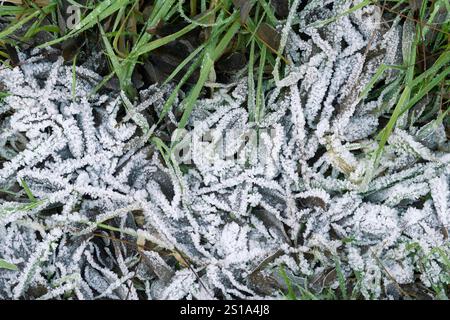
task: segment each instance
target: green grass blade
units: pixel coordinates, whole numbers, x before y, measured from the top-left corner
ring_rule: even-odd
[[[209,49],[206,53],[202,65],[198,82],[196,84],[187,97],[184,102],[184,112],[177,128],[184,128],[186,125],[195,103],[197,99],[200,94],[201,90],[206,82],[213,67],[214,61],[218,59],[224,51],[225,49],[240,27],[240,23],[237,19],[230,27],[224,36],[218,44],[214,49]]]
[[[25,191],[29,199],[32,203],[35,203],[36,201],[36,199],[32,193],[26,182],[21,178],[21,180],[20,178],[21,184]]]
[[[264,67],[265,63],[267,50],[265,46],[261,48],[261,53],[259,66],[258,71],[258,78],[256,94],[256,121],[261,121],[259,120],[263,117],[264,107],[264,102],[263,81]]]
[[[248,100],[247,105],[248,103],[249,119],[251,121],[255,121],[256,119],[256,107],[255,86],[254,75],[255,45],[255,41],[253,38],[250,45],[250,50],[248,68]]]
[[[130,0],[118,0],[114,1],[110,0],[105,0],[96,7],[84,18],[67,34],[61,37],[45,43],[38,46],[38,48],[41,48],[53,45],[61,42],[75,36],[84,31],[94,26],[97,22],[101,21],[110,16],[123,7],[129,4]]]
[[[2,259],[0,259],[0,269],[4,269],[14,271],[18,271],[18,267],[17,266]]]
[[[176,32],[162,38],[157,39],[146,44],[140,47],[137,51],[133,52],[133,56],[139,56],[150,52],[162,46],[174,41],[189,32],[195,29],[197,26],[191,24]]]
[[[184,111],[181,119],[179,123],[178,128],[184,128],[187,123],[196,101],[203,87],[209,76],[211,70],[214,64],[214,61],[209,53],[207,52],[203,60],[200,75],[198,81],[194,87],[190,92],[184,103]]]
[[[297,298],[292,285],[291,281],[287,275],[283,267],[281,266],[280,265],[279,272],[279,273],[285,282],[288,289],[286,296],[289,300],[297,300]]]
[[[164,84],[166,84],[170,82],[184,67],[196,57],[198,56],[201,51],[205,48],[206,44],[204,43],[197,48],[177,66],[167,79],[164,82]]]
[[[435,87],[443,81],[444,81],[446,77],[450,74],[450,67],[449,67],[444,70],[444,71],[437,75],[435,75],[433,79],[429,82],[424,87],[414,94],[413,98],[407,103],[405,107],[401,110],[400,115],[402,114],[411,108],[417,103]]]
[[[17,22],[11,25],[7,28],[4,30],[0,32],[0,39],[3,39],[13,33],[27,23],[40,15],[40,11],[36,11],[31,14],[21,19]]]
[[[200,63],[203,59],[204,54],[200,54],[202,55],[190,66],[188,70],[183,77],[178,83],[177,85],[165,103],[160,114],[158,124],[160,123],[169,111],[178,93],[181,88],[186,82],[195,70],[198,66],[199,68]]]
[[[266,0],[259,0],[258,2],[260,3],[263,8],[264,12],[265,12],[270,23],[270,24],[274,26],[277,25],[278,21],[274,14],[274,11]]]
[[[342,297],[344,300],[348,300],[348,297],[346,283],[345,277],[341,268],[339,260],[337,258],[335,259],[336,271],[338,279],[339,286],[342,296]]]
[[[313,27],[319,27],[337,20],[338,19],[342,17],[352,13],[372,3],[374,1],[372,0],[365,0],[356,5],[342,13],[335,16],[331,18],[315,22],[309,26]]]
[[[19,6],[15,6],[3,5],[2,7],[1,5],[0,16],[6,16],[10,15],[12,16],[28,14],[33,13],[35,10],[32,8],[24,8]]]
[[[375,167],[378,166],[379,160],[385,145],[387,141],[395,126],[395,124],[402,112],[403,107],[409,99],[411,91],[410,87],[406,86],[402,93],[398,101],[391,117],[388,123],[384,129],[380,132],[379,137],[380,141],[377,149],[375,153],[375,162],[374,160]]]

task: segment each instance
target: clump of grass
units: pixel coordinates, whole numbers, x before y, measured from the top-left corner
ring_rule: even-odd
[[[279,267],[279,274],[287,287],[287,291],[281,294],[288,300],[351,300],[361,299],[362,297],[359,286],[361,279],[361,274],[355,274],[353,278],[354,279],[346,278],[341,268],[339,260],[335,258],[335,268],[327,272],[321,277],[309,282],[306,279],[304,284],[295,283],[290,279],[283,267]],[[334,279],[337,280],[338,288],[332,287],[330,279]],[[316,283],[316,285],[312,285],[312,281]],[[348,289],[351,289],[349,294]]]
[[[180,129],[186,125],[195,103],[200,96],[209,92],[203,88],[216,80],[218,62],[236,52],[245,63],[237,66],[242,69],[248,59],[248,73],[251,81],[256,68],[257,76],[257,85],[256,106],[251,111],[251,116],[256,120],[260,107],[263,75],[274,66],[276,56],[282,56],[277,50],[279,37],[275,27],[287,14],[288,0],[276,1],[275,9],[270,0],[158,0],[142,2],[137,0],[97,1],[66,1],[44,0],[35,2],[26,1],[9,1],[2,6],[0,17],[9,21],[9,25],[0,34],[0,45],[16,46],[28,41],[39,33],[46,33],[47,41],[35,44],[39,47],[58,46],[65,50],[64,56],[72,60],[81,45],[88,51],[90,42],[100,39],[105,53],[109,60],[110,72],[98,87],[98,90],[115,75],[119,81],[121,90],[125,92],[129,98],[134,98],[137,93],[132,80],[140,66],[149,67],[152,54],[164,56],[164,48],[177,41],[189,41],[194,49],[190,52],[186,52],[184,59],[178,61],[168,70],[160,71],[157,66],[151,65],[155,78],[166,82],[177,79],[177,85],[172,95],[168,100],[160,116],[160,122],[170,109],[179,90],[184,87],[188,92],[181,104],[183,111],[180,121]],[[79,22],[74,26],[68,26],[68,19],[73,17],[67,15],[69,5],[74,6],[79,10]],[[0,53],[5,59],[11,56],[5,48]]]
[[[417,125],[423,126],[427,124],[438,125],[444,123],[448,134],[449,123],[448,114],[450,109],[448,92],[450,92],[449,76],[450,72],[450,3],[444,0],[432,1],[397,0],[393,1],[376,2],[384,12],[389,12],[395,17],[405,20],[403,38],[403,64],[398,66],[381,66],[372,80],[362,93],[360,98],[367,96],[382,74],[390,69],[395,69],[399,72],[393,82],[384,84],[384,88],[390,87],[390,92],[396,99],[395,108],[389,112],[390,116],[385,126],[381,128],[377,135],[378,147],[373,156],[373,161],[375,169],[379,164],[380,158],[389,137],[396,126],[403,127]],[[423,110],[415,110],[417,105],[425,98],[429,99]],[[401,118],[403,123],[398,123]],[[369,173],[367,180],[371,178]]]

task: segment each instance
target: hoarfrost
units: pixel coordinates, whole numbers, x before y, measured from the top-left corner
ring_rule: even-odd
[[[25,183],[37,201],[18,202],[5,195],[0,201],[0,259],[17,266],[17,270],[0,269],[0,298],[142,299],[223,298],[278,298],[285,285],[278,274],[282,265],[293,280],[303,283],[324,277],[339,264],[344,277],[356,279],[364,298],[390,298],[389,283],[412,284],[419,272],[421,284],[430,287],[437,283],[448,283],[449,221],[449,158],[435,147],[444,144],[440,131],[430,134],[413,126],[396,129],[390,138],[372,180],[364,179],[373,168],[369,155],[378,148],[374,136],[380,117],[393,105],[387,87],[376,101],[360,96],[380,65],[398,63],[401,59],[402,24],[395,20],[388,28],[377,6],[371,5],[344,16],[339,15],[360,1],[309,1],[303,11],[292,13],[283,29],[282,38],[290,64],[282,76],[276,65],[275,86],[267,88],[264,110],[256,123],[248,122],[246,79],[237,82],[235,88],[219,88],[212,98],[199,100],[188,125],[188,137],[197,141],[189,149],[192,162],[182,168],[173,157],[161,157],[148,137],[164,135],[145,111],[151,107],[159,113],[172,88],[154,86],[141,93],[139,102],[131,102],[121,93],[91,94],[101,77],[83,66],[76,67],[75,95],[72,95],[72,68],[63,64],[62,58],[50,62],[41,52],[21,56],[21,66],[0,70],[0,82],[10,94],[0,103],[1,121],[0,145],[1,149],[0,188],[18,191]],[[394,72],[387,72],[380,81],[390,81]],[[243,135],[258,143],[243,143]],[[170,112],[170,121],[175,123],[175,112]],[[338,16],[331,23],[320,22]]]

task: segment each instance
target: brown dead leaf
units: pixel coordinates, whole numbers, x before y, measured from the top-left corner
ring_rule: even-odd
[[[277,51],[279,47],[280,43],[281,37],[278,31],[276,30],[268,24],[263,22],[258,28],[256,33],[259,39],[263,41],[269,48],[275,51]]]

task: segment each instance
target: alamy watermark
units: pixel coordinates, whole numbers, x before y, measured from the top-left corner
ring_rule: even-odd
[[[80,29],[81,14],[81,10],[80,6],[74,5],[69,5],[66,10],[66,14],[68,15],[66,21],[66,27],[71,30],[75,30]]]
[[[279,134],[276,129],[270,128],[262,128],[215,129],[210,129],[202,130],[200,125],[194,125],[194,130],[179,129],[175,130],[171,137],[172,153],[174,160],[178,163],[189,164],[201,162],[204,165],[213,165],[219,161],[234,161],[242,164],[259,162],[259,164],[263,164],[273,160],[273,151],[277,149],[277,138]]]

